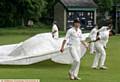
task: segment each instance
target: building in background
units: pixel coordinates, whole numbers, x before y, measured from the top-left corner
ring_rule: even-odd
[[[96,24],[96,10],[97,6],[94,2],[93,0],[61,0],[55,4],[54,9],[54,20],[58,22],[58,25],[61,30],[65,30],[69,29],[72,25],[73,20],[75,19],[79,19],[81,22],[82,31],[83,30],[91,30],[93,28],[93,24]]]
[[[120,3],[113,6],[112,16],[113,24],[113,29],[116,33],[120,33]]]

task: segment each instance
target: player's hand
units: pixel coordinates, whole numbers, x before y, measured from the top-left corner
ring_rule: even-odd
[[[64,48],[61,48],[60,51],[62,54],[64,52]]]
[[[88,48],[90,47],[86,46],[85,45],[86,49],[90,49]]]
[[[107,49],[106,45],[105,47],[104,45],[104,49]]]
[[[93,42],[91,41],[88,42],[89,44]]]
[[[87,47],[85,48],[89,50],[89,43],[87,43],[85,47]]]
[[[51,36],[54,38],[54,35]]]

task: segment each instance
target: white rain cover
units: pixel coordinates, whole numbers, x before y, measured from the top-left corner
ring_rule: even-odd
[[[62,53],[58,52],[57,55],[56,55],[52,57],[52,61],[56,62],[57,63],[66,64],[70,64],[74,61],[73,60],[69,52],[69,49],[67,48],[64,49],[66,50]],[[81,52],[82,50],[80,57],[81,58],[85,55],[86,49],[83,44],[82,46],[81,44]]]
[[[0,62],[2,62],[2,63],[6,61],[8,62],[9,61],[13,61],[19,59],[31,57],[37,56],[41,56],[41,59],[40,57],[39,61],[43,60],[41,61],[48,59],[50,59],[52,55],[49,54],[52,53],[53,53],[58,49],[54,48],[53,44],[55,43],[54,39],[52,39],[51,34],[52,33],[44,33],[42,34],[38,34],[29,39],[27,39],[27,40],[23,42],[18,44],[8,45],[0,46]],[[47,55],[49,56],[46,56]]]
[[[7,61],[7,62],[11,62],[11,61],[23,59],[33,57],[38,57],[40,58],[36,61],[38,62],[43,61],[48,59],[52,59],[52,61],[59,63],[65,64],[69,64],[72,63],[72,59],[70,53],[69,55],[67,46],[65,47],[65,51],[66,52],[62,53],[59,52],[61,44],[62,44],[63,38],[55,39],[54,40],[51,36],[51,33],[45,33],[41,34],[38,34],[27,40],[18,44],[6,45],[0,46],[0,64],[1,62],[3,63]],[[86,50],[82,44],[81,47],[83,52],[82,53],[83,56],[84,54],[86,51]],[[85,38],[87,35],[89,34],[85,35]],[[34,61],[30,61],[33,62],[34,64]]]
[[[45,34],[39,34],[23,42],[22,45],[21,45],[17,48],[11,53],[10,52],[9,56],[27,56],[30,55],[28,56],[35,55],[40,55],[50,53],[53,51],[55,51],[55,49],[53,45],[54,41],[54,39],[52,39],[51,34],[47,33],[43,33]]]
[[[0,46],[0,61],[5,60],[10,58],[12,57],[8,56],[9,54],[22,44],[22,42],[18,44],[5,45]]]

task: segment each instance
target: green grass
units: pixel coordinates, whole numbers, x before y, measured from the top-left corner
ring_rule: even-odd
[[[38,27],[17,27],[13,28],[0,28],[0,36],[1,34],[0,38],[2,35],[4,39],[4,35],[8,35],[14,36],[18,35],[18,40],[20,36],[28,36],[30,36],[28,37],[33,36],[37,34],[42,33],[51,32],[51,27],[47,27],[43,28],[42,26],[42,28]],[[66,34],[65,33],[64,31],[63,31],[59,31],[60,33],[60,37]],[[17,39],[16,41],[18,42]],[[16,38],[15,36],[14,38]],[[7,36],[5,36],[5,37],[6,37]],[[24,38],[25,37],[23,37],[23,38]],[[12,38],[11,37],[11,39],[12,39]],[[4,40],[3,39],[3,41],[4,41]]]
[[[63,65],[55,63],[49,60],[47,61],[41,62],[36,64],[24,66],[16,66],[0,65],[0,79],[41,79],[41,82],[73,82],[68,79],[68,70],[70,69],[70,65]],[[107,54],[107,58],[106,65],[110,68],[107,70],[95,70],[91,69],[91,65],[93,61],[94,55],[90,55],[88,52],[86,55],[83,59],[81,63],[81,65],[79,75],[82,79],[81,81],[73,81],[76,82],[119,82],[120,80],[120,36],[114,36],[112,37],[111,37],[108,44]],[[10,34],[5,34],[0,36],[0,44],[8,44],[17,43],[23,41],[28,38],[34,35],[34,34],[41,33],[37,30],[34,30],[34,33],[29,33],[29,31],[26,31],[26,34],[18,33],[20,34],[14,34],[13,29],[11,34],[11,32],[8,33]],[[3,34],[5,31],[9,31],[7,30],[3,30]],[[64,32],[60,33],[63,35],[64,35]],[[15,31],[19,31],[21,30],[17,30]],[[43,32],[47,32],[46,30]]]
[[[23,27],[20,28],[7,28],[3,29],[5,28],[0,28],[0,35],[9,35],[7,34],[14,35],[12,34],[17,35],[22,35],[20,34],[25,35],[32,35],[40,33],[49,32],[52,30],[49,28],[40,28],[26,27],[23,28]]]

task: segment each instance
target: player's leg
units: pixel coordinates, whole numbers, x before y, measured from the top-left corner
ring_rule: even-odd
[[[90,45],[90,54],[94,54],[95,50],[94,46],[95,48],[93,41]]]
[[[98,66],[100,58],[101,55],[99,50],[101,47],[102,46],[98,43],[95,43],[95,48],[96,52],[94,60],[92,66],[92,68],[96,69]]]
[[[101,56],[99,52],[97,50],[95,56],[92,66],[93,69],[97,69],[99,62],[100,56]]]
[[[80,62],[80,58],[77,51],[76,47],[70,47],[70,53],[73,59],[73,63],[71,68],[69,72],[70,72],[72,78],[73,76],[76,77],[77,77],[79,70]]]
[[[103,46],[101,49],[101,54],[100,67],[102,69],[107,69],[107,67],[105,65],[104,67],[106,58],[106,52]]]
[[[77,60],[78,64],[77,62],[78,65],[76,67],[76,71],[75,69],[74,75],[76,80],[80,80],[82,79],[78,77],[79,70],[80,66],[80,62],[81,54],[81,47],[79,46],[75,49],[77,49],[77,57],[76,55],[78,62]]]

